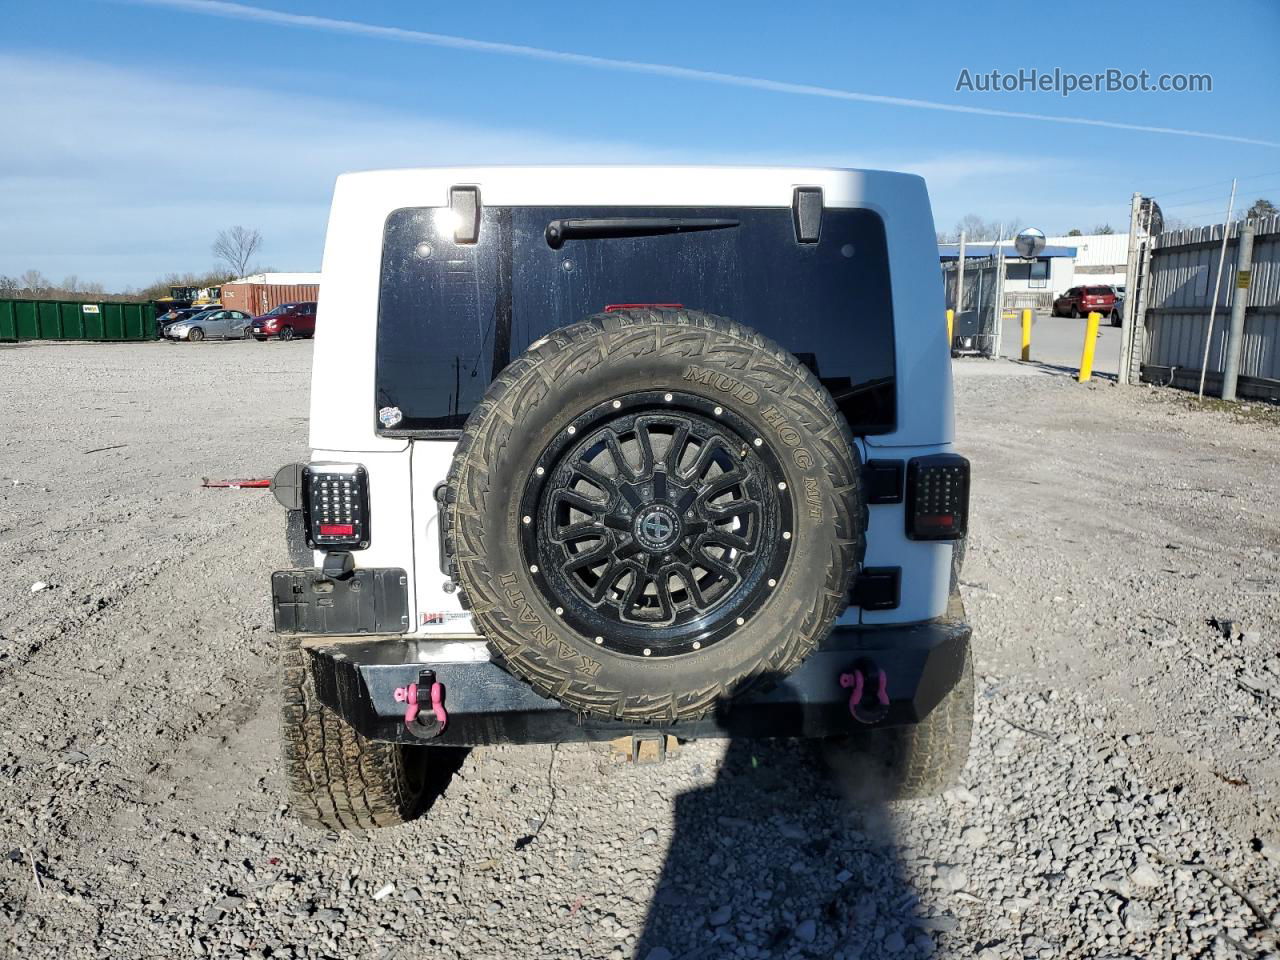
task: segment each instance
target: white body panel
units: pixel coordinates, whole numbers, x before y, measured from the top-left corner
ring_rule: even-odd
[[[901,458],[950,450],[953,437],[952,382],[943,323],[943,301],[933,220],[924,181],[917,176],[890,172],[811,168],[735,167],[494,167],[419,169],[348,174],[338,178],[326,236],[313,367],[310,430],[313,459],[355,460],[369,467],[371,547],[354,555],[359,566],[401,566],[413,576],[412,621],[419,634],[465,634],[471,627],[454,594],[446,593],[440,565],[434,487],[445,479],[454,444],[449,441],[411,441],[376,435],[373,424],[376,328],[384,225],[389,214],[400,208],[446,206],[451,186],[475,185],[485,206],[597,205],[790,207],[795,186],[821,186],[826,207],[861,207],[875,211],[883,221],[888,249],[896,339],[897,427],[892,433],[864,438],[863,455]],[[903,566],[902,602],[896,610],[862,616],[866,623],[913,622],[939,616],[946,607],[951,545],[908,542],[904,535],[903,506],[873,506],[867,564]],[[858,622],[855,608],[841,622]]]

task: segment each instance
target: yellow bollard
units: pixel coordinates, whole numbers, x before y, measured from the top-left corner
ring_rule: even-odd
[[[1030,361],[1032,312],[1030,309],[1023,309],[1021,316],[1022,344],[1021,345],[1021,361]]]
[[[1096,342],[1101,314],[1091,311],[1088,315],[1080,368],[1078,376],[1078,382],[1088,382],[1091,378]]]
[[[950,309],[946,309],[947,337],[948,349],[950,349],[953,339],[954,310]]]

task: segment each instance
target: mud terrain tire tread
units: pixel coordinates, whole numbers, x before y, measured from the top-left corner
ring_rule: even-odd
[[[936,796],[957,784],[969,754],[974,715],[975,692],[971,644],[966,644],[959,680],[943,700],[918,724],[872,730],[860,735],[830,742],[826,746],[828,761],[836,777],[845,780],[847,788],[864,800],[893,801],[921,799]],[[952,595],[947,618],[964,619],[964,610],[958,596]]]
[[[815,648],[847,604],[848,588],[864,557],[867,510],[861,487],[860,466],[849,427],[830,396],[810,370],[773,341],[730,320],[696,311],[652,308],[601,313],[553,332],[512,363],[496,378],[465,424],[449,473],[444,517],[448,568],[464,607],[471,611],[494,656],[541,694],[561,700],[584,715],[637,722],[665,723],[705,717],[732,696],[789,674]],[[813,589],[814,601],[802,624],[746,668],[694,690],[630,693],[602,685],[559,663],[518,629],[498,601],[499,573],[491,568],[482,548],[485,499],[489,492],[488,467],[514,438],[521,411],[541,401],[553,385],[560,386],[612,357],[639,357],[664,353],[694,363],[700,358],[721,360],[805,428],[820,451],[834,493],[826,499],[836,534],[825,583]]]
[[[407,747],[365,739],[318,699],[305,652],[294,637],[280,636],[282,659],[282,738],[287,796],[295,816],[306,826],[327,831],[362,831],[405,823],[418,815],[424,807],[424,790],[411,786],[406,750],[427,751],[429,747]],[[425,754],[412,760],[426,762]]]
[[[971,651],[967,645],[960,679],[955,688],[917,725],[881,731],[886,735],[879,744],[879,752],[888,766],[893,800],[917,799],[935,796],[956,784],[969,754],[974,712],[974,680]]]

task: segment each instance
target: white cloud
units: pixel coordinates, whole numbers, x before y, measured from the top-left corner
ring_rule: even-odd
[[[928,179],[942,225],[971,209],[993,217],[1007,214],[982,207],[975,195],[999,196],[1011,181],[1032,182],[1052,166],[1045,158],[993,153],[907,155],[895,150],[813,154],[735,149],[733,144],[692,154],[684,147],[661,148],[604,137],[594,141],[566,136],[552,127],[533,130],[469,125],[363,103],[113,67],[89,61],[0,55],[0,89],[6,92],[7,108],[0,156],[0,275],[36,268],[57,280],[71,272],[114,288],[143,284],[169,271],[204,270],[213,264],[209,246],[217,229],[237,223],[258,227],[266,238],[262,261],[284,270],[318,269],[332,179],[345,170],[475,162],[640,162],[792,163],[897,169],[919,173]],[[953,214],[943,195],[966,204]]]
[[[572,140],[547,131],[487,129],[381,109],[368,104],[153,75],[86,62],[0,55],[0,90],[7,92],[4,134],[0,141],[0,274],[14,274],[32,266],[57,279],[71,272],[112,285],[141,284],[171,270],[202,270],[211,265],[209,246],[218,228],[237,223],[260,227],[266,238],[263,259],[282,269],[318,269],[326,211],[334,178],[345,170],[470,162],[545,162],[590,156],[602,162],[671,158],[624,142]]]

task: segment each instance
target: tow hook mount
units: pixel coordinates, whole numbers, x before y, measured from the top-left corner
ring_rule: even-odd
[[[849,709],[852,716],[861,723],[869,724],[879,722],[887,715],[890,704],[887,672],[876,665],[873,661],[864,659],[857,662],[851,672],[842,673],[839,678],[840,686],[850,690]]]
[[[416,737],[423,739],[432,739],[443,733],[449,719],[444,704],[444,687],[436,678],[435,672],[431,670],[422,670],[418,682],[404,687],[397,687],[394,692],[396,702],[406,704],[404,722],[406,729]]]

